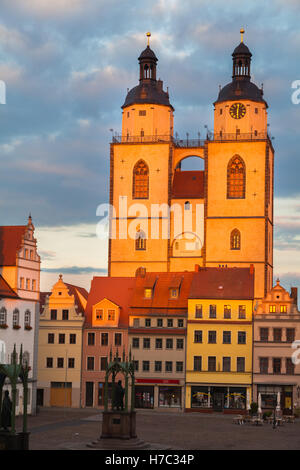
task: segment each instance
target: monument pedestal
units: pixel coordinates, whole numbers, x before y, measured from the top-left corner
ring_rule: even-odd
[[[120,439],[131,439],[136,438],[136,411],[131,411],[127,412],[123,411],[112,410],[112,411],[103,411],[102,432],[100,438],[103,439],[115,438]]]
[[[23,433],[25,432],[21,432],[13,434],[9,432],[4,431],[0,431],[0,450],[29,450],[29,432]]]

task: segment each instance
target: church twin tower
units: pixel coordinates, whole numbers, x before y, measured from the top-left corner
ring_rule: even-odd
[[[174,107],[170,104],[168,91],[164,91],[162,81],[156,77],[157,58],[149,44],[139,57],[140,73],[139,84],[128,92],[123,106],[122,135],[113,137],[110,154],[110,203],[113,208],[110,221],[109,260],[109,276],[134,276],[139,268],[152,272],[171,272],[194,271],[196,264],[200,267],[255,267],[255,298],[262,298],[272,286],[273,278],[273,186],[274,150],[267,132],[267,104],[263,97],[263,91],[251,82],[250,68],[252,54],[243,41],[243,29],[241,42],[233,52],[233,66],[232,81],[221,89],[214,105],[214,132],[207,135],[205,140],[180,140],[174,137]],[[204,171],[182,171],[181,160],[195,155],[204,161]]]

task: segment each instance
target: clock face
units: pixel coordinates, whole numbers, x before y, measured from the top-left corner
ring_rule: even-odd
[[[241,103],[234,103],[230,108],[229,110],[230,114],[231,117],[235,119],[240,119],[244,117],[246,113],[246,107]]]

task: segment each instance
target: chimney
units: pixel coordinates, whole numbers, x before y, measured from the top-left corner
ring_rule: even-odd
[[[296,287],[291,287],[291,293],[290,295],[293,300],[297,307],[298,301],[298,288]]]

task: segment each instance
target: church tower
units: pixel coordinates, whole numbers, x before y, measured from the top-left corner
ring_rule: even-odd
[[[142,267],[149,271],[168,271],[168,264],[169,242],[168,238],[162,239],[160,235],[162,228],[163,216],[159,211],[153,216],[151,209],[151,204],[166,205],[170,204],[170,187],[172,168],[171,164],[172,160],[173,114],[174,109],[170,103],[168,91],[163,91],[163,82],[157,78],[157,57],[149,45],[150,33],[147,33],[148,39],[148,45],[138,58],[139,64],[139,84],[129,91],[122,107],[122,135],[113,137],[110,149],[110,205],[114,208],[110,215],[109,266],[109,276],[134,276],[137,269]],[[157,238],[150,237],[151,223],[157,223]],[[139,216],[139,221],[134,220]]]
[[[252,83],[250,74],[252,54],[243,41],[244,30],[241,30],[241,41],[232,54],[233,60],[232,81],[220,90],[218,98],[214,104],[214,131],[213,138],[207,142],[205,154],[206,201],[205,214],[205,266],[244,267],[253,265],[255,269],[255,298],[263,298],[272,287],[273,275],[273,179],[274,151],[267,129],[267,104],[263,97],[263,90]]]

